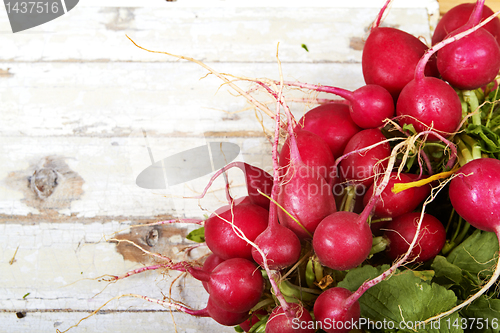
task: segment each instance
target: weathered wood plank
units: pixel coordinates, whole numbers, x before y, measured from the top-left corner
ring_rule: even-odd
[[[100,313],[82,322],[78,327],[71,330],[67,333],[107,333],[111,332],[116,333],[127,333],[131,332],[138,333],[196,333],[200,332],[213,333],[235,333],[233,327],[225,327],[217,324],[208,318],[197,318],[177,313],[172,314],[158,307],[158,309],[147,311],[134,311],[130,310],[122,312],[108,312]],[[42,332],[56,332],[56,328],[62,331],[75,324],[81,319],[89,314],[85,312],[41,312],[27,312],[24,318],[18,319],[15,313],[7,312],[0,312],[0,318],[3,328],[9,327],[11,332],[21,333]]]
[[[199,81],[208,72],[195,64],[183,62],[171,63],[5,63],[0,63],[0,68],[10,74],[0,77],[0,113],[2,117],[0,124],[0,134],[18,136],[51,136],[78,137],[82,136],[127,137],[132,131],[143,129],[153,136],[182,136],[191,135],[202,136],[206,132],[261,132],[262,128],[256,119],[253,111],[238,112],[250,106],[245,99],[231,94],[232,89],[221,85],[222,81],[212,75]],[[360,64],[312,64],[290,63],[282,66],[285,79],[339,86],[348,89],[355,89],[364,84]],[[212,66],[217,71],[250,77],[266,77],[279,80],[278,64],[257,64],[219,63]],[[293,107],[303,113],[307,109],[301,104]],[[241,87],[245,89],[250,86],[242,82]]]
[[[107,62],[114,61],[140,61],[171,62],[176,60],[141,51],[133,46],[125,35],[129,36],[147,48],[193,57],[208,62],[275,62],[275,46],[280,41],[281,61],[286,62],[315,63],[320,62],[360,62],[361,50],[350,46],[352,39],[362,39],[379,11],[378,7],[371,8],[305,7],[300,8],[288,7],[267,8],[257,7],[192,7],[166,6],[158,8],[116,7],[77,7],[62,17],[26,31],[12,34],[6,15],[0,16],[0,32],[2,36],[2,47],[0,51],[0,61],[14,62],[21,61]],[[427,7],[415,8],[392,8],[384,22],[430,41],[429,30],[429,16],[435,13],[429,13]],[[301,44],[307,44],[309,53],[302,48]]]
[[[2,293],[0,293],[0,312],[7,311],[12,312],[46,310],[63,311],[67,309],[74,311],[93,311],[113,297],[127,293],[136,293],[156,298],[162,298],[162,292],[168,296],[170,286],[179,274],[178,272],[152,271],[132,276],[112,284],[100,282],[96,278],[106,274],[121,275],[132,269],[142,267],[133,257],[134,248],[117,248],[114,243],[105,241],[114,237],[119,232],[123,240],[132,231],[142,235],[146,234],[150,227],[129,228],[133,223],[102,220],[91,224],[73,223],[39,223],[28,225],[9,223],[0,225],[0,279],[2,283]],[[153,246],[145,245],[139,238],[135,237],[135,242],[151,252],[170,256],[173,260],[181,260],[202,258],[207,252],[206,247],[193,250],[192,257],[188,257],[180,250],[193,244],[188,241],[172,228],[162,228],[159,239]],[[183,278],[173,284],[172,297],[195,308],[204,306],[208,297],[200,282],[189,278]],[[138,299],[124,298],[115,301],[105,308],[109,310],[137,310],[158,309],[158,305]],[[197,226],[183,225],[183,235]],[[142,262],[147,263],[154,262],[143,257]]]
[[[0,215],[8,218],[12,216],[35,216],[55,222],[73,220],[77,218],[88,218],[91,223],[94,217],[113,217],[143,221],[166,218],[170,216],[179,217],[201,217],[219,207],[225,201],[223,177],[215,182],[211,190],[218,190],[201,201],[183,198],[201,193],[213,173],[183,184],[168,186],[164,191],[138,187],[135,180],[141,172],[152,164],[146,144],[150,147],[154,159],[158,161],[181,151],[207,144],[206,138],[181,137],[150,137],[145,141],[142,132],[138,132],[136,136],[109,138],[75,137],[71,138],[47,137],[2,137],[0,148],[0,156],[9,156],[0,165]],[[211,142],[232,142],[238,145],[241,150],[236,160],[244,161],[267,170],[271,170],[270,153],[270,146],[263,137],[249,138],[207,138]],[[236,186],[232,190],[235,195],[245,195],[243,173],[237,169],[229,172],[229,180]],[[45,180],[47,185],[45,189],[37,189],[32,183],[43,184]],[[51,172],[56,173],[57,181],[50,182]],[[40,179],[35,181],[35,175],[39,175]],[[200,209],[199,202],[206,210]]]

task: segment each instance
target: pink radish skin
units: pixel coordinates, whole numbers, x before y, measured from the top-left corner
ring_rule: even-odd
[[[500,160],[488,158],[483,158],[470,161],[461,168],[457,173],[455,178],[451,180],[449,191],[449,196],[453,207],[461,217],[473,226],[481,230],[493,232],[499,228],[500,224]]]
[[[210,298],[217,306],[226,311],[238,313],[248,312],[254,306],[258,303],[262,295],[264,288],[264,280],[261,273],[253,262],[242,258],[233,258],[220,263],[211,273],[192,267],[185,268],[194,278],[208,283]]]
[[[437,25],[432,37],[432,45],[436,44],[443,40],[450,33],[461,27],[467,23],[475,7],[475,3],[464,3],[456,6],[447,11],[441,18]],[[497,17],[484,26],[487,31],[493,35],[500,45],[500,19]],[[481,19],[485,19],[494,13],[490,7],[484,5]]]
[[[301,249],[301,244],[297,235],[291,230],[277,223],[270,223],[267,229],[256,238],[254,242],[264,253],[266,257],[269,269],[274,270],[279,270],[292,265],[300,259]],[[263,266],[263,259],[260,253],[254,248],[252,248],[252,254],[253,258],[258,265]]]
[[[374,84],[368,84],[352,92],[342,88],[320,85],[316,85],[298,82],[287,82],[287,85],[310,89],[319,92],[325,92],[337,95],[344,98],[349,101],[351,117],[356,124],[362,128],[375,128],[380,127],[384,124],[384,120],[394,116],[394,101],[390,93],[384,87]]]
[[[448,45],[439,50],[437,57],[437,66],[443,80],[447,81],[453,86],[462,90],[473,90],[484,86],[493,81],[500,69],[500,47],[495,38],[487,31],[483,27],[473,32],[467,36]],[[480,20],[484,2],[478,2],[476,8],[466,24],[450,33],[447,38],[454,36],[475,26]]]
[[[380,218],[395,217],[412,211],[421,202],[417,202],[415,196],[415,188],[410,188],[398,193],[391,192],[394,184],[401,183],[407,183],[412,182],[411,178],[403,174],[398,177],[396,172],[393,172],[387,185],[381,195],[381,199],[375,204],[374,211],[374,216]],[[375,184],[372,184],[365,194],[363,201],[364,205],[367,205],[373,193]]]
[[[281,306],[276,307],[271,313],[266,325],[265,333],[314,333],[316,330],[309,327],[314,322],[309,312],[300,305],[293,302],[290,309],[294,315],[293,319],[286,316]]]
[[[400,122],[401,125],[412,124],[417,132],[421,132],[427,130],[431,127],[435,130],[447,133],[452,133],[458,129],[462,116],[462,112],[460,99],[454,89],[445,82],[439,79],[430,77],[421,78],[412,80],[402,91],[398,100],[396,109],[398,117],[401,117]]]
[[[259,206],[252,204],[247,204],[243,203],[235,204],[231,210],[231,205],[224,206],[217,210],[210,218],[205,221],[205,240],[208,247],[214,254],[223,259],[237,258],[244,258],[252,260],[252,253],[251,255],[252,246],[238,236],[234,231],[230,222],[234,222],[234,225],[239,228],[248,239],[252,241],[267,228],[269,211]]]
[[[305,130],[295,129],[294,132],[299,152],[303,163],[309,167],[328,181],[330,180],[330,174],[332,174],[332,170],[335,160],[328,145],[326,143],[321,137],[311,132]],[[284,143],[279,158],[279,165],[281,169],[281,176],[287,173],[290,162],[290,139],[288,138]]]
[[[363,49],[362,60],[362,68],[364,79],[367,84],[376,84],[386,88],[396,101],[401,91],[413,78],[413,74],[419,60],[428,49],[426,45],[417,38],[403,31],[394,28],[382,27],[378,27],[371,30]],[[439,76],[435,62],[430,62],[426,68],[426,75],[431,76]]]
[[[355,183],[366,188],[370,186],[373,182],[373,178],[376,172],[375,166],[378,165],[378,172],[382,172],[387,166],[387,160],[391,152],[390,147],[388,143],[384,143],[366,151],[348,156],[341,161],[339,167],[340,176],[347,181]],[[344,151],[344,155],[381,142],[387,139],[379,129],[366,129],[355,134],[349,141]]]
[[[212,272],[214,268],[224,261],[225,260],[221,258],[212,253],[207,258],[204,263],[202,267],[203,270],[207,272]],[[208,292],[208,283],[203,281],[202,283],[206,291]]]
[[[209,297],[206,308],[206,311],[209,317],[210,317],[218,323],[224,326],[232,326],[240,324],[249,318],[249,313],[248,311],[240,313],[231,312],[223,309],[218,306],[212,301],[210,297]]]
[[[446,232],[444,227],[440,221],[431,215],[425,213],[422,223],[419,238],[409,257],[409,261],[414,259],[418,262],[424,262],[432,259],[441,252],[446,240]],[[403,214],[395,218],[386,225],[385,237],[389,240],[389,247],[386,251],[388,257],[394,260],[405,254],[409,250],[409,245],[414,237],[421,212]]]
[[[323,219],[317,228],[313,238],[313,248],[321,264],[332,269],[342,271],[354,268],[361,264],[369,255],[372,245],[372,234],[369,225],[364,220],[360,220],[360,215],[350,212],[341,211],[332,214]]]
[[[294,232],[301,240],[311,238],[316,228],[323,218],[336,211],[335,201],[331,189],[326,180],[308,167],[304,165],[290,168],[284,180],[277,198],[278,203],[302,225],[307,230],[305,230],[293,219],[281,209],[278,210],[278,218],[281,224]]]
[[[347,333],[354,329],[350,325],[359,321],[360,315],[360,306],[358,301],[351,302],[352,305],[345,304],[352,294],[349,290],[339,287],[335,287],[326,290],[318,297],[314,305],[314,313],[316,321],[320,322],[322,326],[322,329],[328,333]]]
[[[305,130],[315,133],[323,139],[328,145],[335,159],[336,159],[342,155],[347,143],[352,136],[361,130],[361,128],[355,124],[350,115],[350,110],[348,105],[341,103],[329,103],[314,108],[308,111],[298,122],[298,126]]]
[[[266,197],[258,192],[260,191],[270,197],[273,183],[273,176],[263,170],[259,168],[246,163],[244,163],[244,169],[248,194],[249,197],[252,202],[253,203],[262,207],[269,210],[270,200]]]
[[[374,84],[369,84],[359,88],[352,92],[341,88],[322,86],[318,87],[317,90],[335,94],[344,98],[350,102],[350,114],[353,121],[360,127],[365,129],[381,127],[384,123],[385,119],[393,117],[395,112],[394,101],[391,94],[382,86]]]

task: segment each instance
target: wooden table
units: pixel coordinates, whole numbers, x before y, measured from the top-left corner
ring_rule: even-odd
[[[275,55],[278,43],[284,78],[354,89],[363,85],[360,62],[365,31],[377,14],[381,1],[365,1],[335,2],[326,7],[319,1],[308,1],[306,7],[278,2],[271,7],[246,7],[237,2],[230,6],[223,1],[206,1],[202,4],[179,0],[175,2],[153,1],[119,7],[111,2],[83,2],[65,15],[39,27],[13,34],[5,12],[0,15],[0,249],[0,332],[53,332],[68,328],[115,296],[132,293],[158,298],[170,295],[194,308],[202,308],[208,298],[200,283],[185,277],[174,282],[179,273],[155,271],[139,274],[112,284],[97,281],[104,274],[119,275],[153,261],[131,244],[108,242],[113,237],[132,241],[151,252],[184,259],[181,249],[192,244],[183,238],[195,225],[128,228],[173,217],[202,218],[224,202],[223,180],[218,180],[207,197],[200,201],[181,198],[201,192],[211,175],[163,189],[150,190],[136,186],[136,176],[154,162],[182,151],[212,142],[232,142],[242,149],[236,159],[270,169],[270,147],[254,112],[243,98],[237,97],[214,76],[204,77],[207,71],[196,64],[138,49],[127,39],[126,34],[143,47],[193,57],[222,72],[245,76],[279,78]],[[234,332],[204,318],[194,318],[139,299],[125,297],[113,300],[96,315],[83,322],[71,332],[174,332],[176,324],[177,332]],[[403,1],[392,8],[384,23],[430,40],[430,31],[438,16],[436,1],[422,1],[416,9],[413,1]],[[242,174],[232,170],[229,174],[235,196],[244,194]],[[293,111],[298,117],[311,106],[295,102]],[[192,256],[202,256],[207,250],[199,247]]]

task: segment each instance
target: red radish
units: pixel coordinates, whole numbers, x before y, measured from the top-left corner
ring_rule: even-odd
[[[495,233],[500,243],[500,204],[499,200],[500,188],[500,160],[489,158],[480,158],[467,162],[450,182],[449,193],[450,200],[457,213],[473,226],[481,230]],[[480,290],[463,302],[448,311],[435,316],[426,320],[426,322],[444,317],[470,304],[492,287],[500,276],[500,257],[496,264],[495,270],[487,283],[483,285]]]
[[[432,45],[436,44],[443,40],[450,33],[461,27],[467,23],[476,5],[473,3],[462,3],[452,8],[445,13],[438,22],[432,37]],[[494,19],[483,27],[494,36],[500,45],[500,19],[496,16]],[[480,18],[484,19],[494,14],[491,8],[485,5],[483,8],[482,17]]]
[[[388,90],[396,101],[401,91],[413,78],[413,73],[420,59],[429,48],[417,38],[412,35],[398,29],[386,27],[377,27],[372,29],[367,39],[363,49],[362,60],[362,68],[364,80],[368,84],[376,84],[381,86]],[[429,76],[439,76],[435,63],[429,62],[425,69],[425,74]]]
[[[314,305],[314,312],[315,318],[319,323],[319,328],[321,328],[328,333],[347,333],[357,327],[352,327],[351,325],[358,322],[360,317],[360,306],[358,301],[350,302],[348,301],[352,294],[349,290],[339,287],[335,287],[326,290],[320,294]]]
[[[269,269],[274,270],[280,270],[294,264],[299,260],[301,252],[301,244],[297,235],[291,230],[277,223],[270,223],[267,229],[258,236],[257,237],[254,242],[264,253],[266,257]],[[258,265],[263,266],[263,259],[260,253],[254,248],[252,248],[252,254],[253,258]]]
[[[249,318],[249,313],[248,311],[240,313],[233,312],[227,311],[221,308],[213,302],[211,298],[209,297],[206,308],[201,310],[197,313],[193,313],[193,315],[198,316],[203,316],[210,317],[218,323],[225,326],[232,326],[240,324]]]
[[[385,236],[389,242],[389,248],[385,250],[388,257],[394,260],[403,255],[408,251],[409,245],[414,237],[416,232],[417,226],[421,213],[417,212],[404,214],[395,218],[385,226]],[[444,227],[438,219],[431,215],[425,214],[422,221],[421,230],[418,240],[409,257],[410,260],[414,259],[419,262],[424,262],[432,259],[441,252],[446,240],[446,232]]]
[[[310,110],[297,122],[303,129],[314,133],[321,137],[329,146],[335,159],[341,156],[347,143],[352,136],[361,130],[354,122],[351,117],[348,105],[341,103],[331,103],[327,104],[321,105]]]
[[[277,201],[281,206],[277,213],[280,223],[291,230],[301,239],[312,238],[314,231],[321,220],[326,216],[336,211],[335,199],[332,193],[331,188],[324,178],[304,163],[301,157],[296,139],[291,128],[291,114],[287,111],[287,116],[289,124],[290,152],[290,164],[287,172],[281,181],[281,185],[277,197]]]
[[[252,241],[268,227],[268,216],[269,212],[265,209],[254,204],[245,204],[244,202],[231,205],[227,205],[220,208],[205,221],[205,240],[208,247],[214,254],[223,259],[228,259],[237,257],[252,260],[252,256],[251,252],[252,246],[248,244],[246,240],[240,238],[233,228],[233,225],[240,229],[247,238]]]
[[[452,180],[450,184],[449,193],[450,200],[457,213],[473,226],[481,230],[492,232],[497,232],[500,227],[500,160],[489,158],[481,158],[469,162],[463,166]]]
[[[429,49],[417,64],[414,74],[414,79],[409,82],[401,92],[397,102],[396,110],[399,118],[400,116],[400,125],[412,124],[417,132],[422,132],[431,128],[435,131],[449,133],[456,131],[460,123],[462,116],[462,109],[460,100],[454,89],[444,81],[433,77],[426,77],[424,74],[424,69],[429,59],[434,53],[452,40],[449,39]]]
[[[296,86],[309,89],[320,92],[325,92],[337,95],[346,99],[349,103],[350,114],[353,121],[361,128],[375,128],[380,127],[384,124],[384,120],[394,116],[394,101],[390,93],[382,86],[375,84],[369,84],[361,87],[352,92],[342,88],[320,85],[316,85],[298,82],[287,82],[287,85]]]
[[[185,268],[196,279],[207,282],[210,296],[209,298],[220,308],[227,311],[239,313],[247,312],[259,302],[264,289],[264,280],[261,273],[253,262],[242,258],[232,258],[221,263],[210,273],[203,270],[192,267]]]
[[[283,310],[281,306],[276,307],[272,312],[266,324],[265,333],[314,333],[316,330],[310,326],[315,324],[309,312],[305,308],[298,304],[293,303],[290,310],[294,313],[294,317],[292,318],[287,317]]]
[[[332,154],[329,147],[321,137],[309,131],[299,129],[295,129],[294,132],[298,148],[302,161],[316,173],[322,176],[328,181],[330,180],[333,166],[335,162],[334,156]],[[280,165],[282,175],[288,173],[288,166],[290,163],[290,138],[287,138],[282,147],[279,158],[279,167]]]
[[[467,36],[448,45],[439,50],[437,57],[437,65],[443,80],[447,81],[453,86],[462,90],[473,90],[486,85],[494,80],[500,69],[500,47],[495,38],[487,31],[483,27],[473,32]],[[478,4],[470,19],[466,24],[450,33],[447,38],[454,36],[475,26],[481,19],[483,1],[478,1]]]
[[[259,193],[259,190],[268,196],[270,196],[273,183],[273,176],[261,169],[255,166],[249,165],[251,164],[244,163],[244,170],[246,179],[246,183],[249,199],[255,204],[267,209],[269,209],[270,202],[268,198],[263,195]]]
[[[332,214],[323,219],[317,228],[313,238],[313,248],[321,264],[335,270],[348,270],[356,267],[362,263],[369,255],[372,245],[372,234],[369,226],[364,219],[357,214],[352,212],[340,211]]]
[[[370,186],[373,182],[373,178],[377,171],[381,172],[387,165],[387,160],[391,153],[389,143],[384,143],[368,150],[345,157],[340,163],[339,168],[340,176],[347,181],[366,187]],[[381,142],[386,141],[385,137],[379,129],[366,129],[355,134],[349,141],[344,151],[344,155]]]
[[[225,260],[221,258],[212,253],[207,258],[204,263],[202,267],[203,270],[207,272],[212,272],[215,267],[224,261]],[[208,283],[203,281],[202,283],[206,291],[208,292]]]
[[[398,193],[391,192],[395,183],[407,183],[412,182],[412,179],[404,174],[397,175],[397,172],[392,172],[390,180],[382,193],[379,201],[375,204],[374,211],[374,216],[381,218],[394,217],[413,211],[421,201],[417,201],[415,197],[415,188],[410,188]],[[364,205],[367,205],[374,191],[374,182],[366,192],[363,201]]]
[[[286,212],[282,210],[278,210],[278,218],[281,224],[290,229],[301,239],[311,238],[317,226],[324,217],[336,211],[335,200],[331,191],[331,188],[323,177],[316,175],[312,169],[304,165],[300,166],[292,165],[284,179],[277,200]],[[287,211],[292,217],[286,213]]]

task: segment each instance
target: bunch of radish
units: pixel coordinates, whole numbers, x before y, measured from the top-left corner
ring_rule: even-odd
[[[248,197],[232,198],[228,184],[226,190],[227,203],[205,220],[178,220],[166,222],[193,222],[203,225],[204,241],[211,253],[202,266],[187,262],[174,262],[165,256],[163,264],[147,267],[114,277],[115,281],[146,270],[165,269],[186,272],[202,282],[208,294],[208,303],[205,309],[195,310],[178,303],[150,299],[145,296],[131,295],[174,308],[189,315],[210,317],[222,325],[235,326],[236,331],[277,333],[298,332],[348,332],[353,328],[368,332],[375,330],[348,325],[363,318],[375,321],[379,319],[370,308],[367,293],[390,282],[396,272],[414,278],[430,273],[433,278],[427,286],[453,293],[454,304],[442,310],[427,314],[426,309],[411,310],[427,315],[419,321],[429,323],[450,317],[463,319],[469,316],[462,310],[487,293],[498,309],[500,300],[494,286],[500,274],[500,264],[496,263],[497,251],[486,268],[491,273],[474,280],[473,292],[465,292],[458,282],[442,282],[447,275],[440,269],[444,256],[448,256],[448,268],[469,237],[481,231],[495,234],[500,240],[500,115],[497,76],[500,69],[500,19],[480,0],[473,4],[462,4],[453,9],[440,20],[429,46],[416,37],[398,29],[379,26],[390,1],[382,8],[367,36],[362,58],[362,68],[366,85],[351,92],[339,87],[278,80],[252,80],[276,101],[276,110],[271,110],[244,91],[236,90],[274,120],[273,174],[242,162],[231,163],[214,175],[207,189],[218,176],[235,167],[245,174]],[[332,94],[333,98],[310,110],[300,119],[295,119],[287,103],[286,92],[289,87]],[[376,273],[355,283],[356,274],[371,270]],[[203,64],[207,69],[235,88],[233,81]],[[464,267],[456,266],[464,275],[469,274]],[[407,309],[397,304],[402,316]]]

